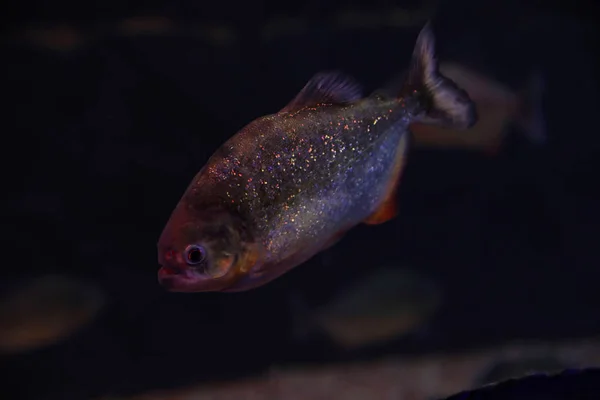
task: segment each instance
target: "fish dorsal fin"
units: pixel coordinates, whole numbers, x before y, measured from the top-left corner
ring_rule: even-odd
[[[282,109],[281,112],[290,112],[304,107],[317,105],[321,103],[336,104],[343,104],[353,102],[362,98],[362,88],[354,79],[349,76],[338,71],[330,71],[328,72],[321,72],[312,77],[304,87],[293,100]]]

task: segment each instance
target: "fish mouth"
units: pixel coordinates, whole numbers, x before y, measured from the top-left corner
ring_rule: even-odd
[[[226,283],[216,279],[208,277],[194,268],[173,266],[169,265],[163,265],[158,272],[158,280],[160,285],[170,292],[197,292],[216,291],[221,290]]]
[[[193,269],[189,268],[185,268],[173,266],[162,266],[159,270],[159,280],[170,277],[174,276],[191,277],[194,273]]]
[[[174,266],[162,266],[158,272],[158,282],[169,290],[174,290],[186,283],[190,284],[198,282],[203,276],[191,268],[185,268]]]

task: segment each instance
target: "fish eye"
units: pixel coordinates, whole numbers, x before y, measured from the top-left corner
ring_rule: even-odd
[[[185,250],[185,259],[187,263],[191,265],[195,265],[201,263],[205,258],[206,253],[203,247],[196,245],[188,245]]]

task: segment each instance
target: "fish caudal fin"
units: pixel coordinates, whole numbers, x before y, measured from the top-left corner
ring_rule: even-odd
[[[542,104],[544,91],[544,79],[542,75],[539,71],[535,71],[531,76],[525,89],[520,94],[519,108],[515,118],[515,122],[519,128],[529,141],[531,143],[535,145],[541,145],[545,143],[547,139],[546,133],[546,129]]]
[[[439,70],[435,54],[435,40],[430,22],[427,22],[418,36],[416,42],[407,76],[400,94],[404,98],[411,98],[416,99],[421,107],[425,107],[425,114],[417,118],[418,122],[441,126],[454,129],[467,129],[473,126],[477,120],[476,108],[466,91],[460,88],[450,79],[442,75]]]

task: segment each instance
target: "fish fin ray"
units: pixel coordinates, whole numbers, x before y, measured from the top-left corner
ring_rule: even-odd
[[[457,129],[466,129],[472,127],[477,122],[477,114],[475,105],[465,90],[461,88],[452,80],[440,73],[435,54],[435,40],[430,22],[427,22],[419,34],[414,48],[409,69],[400,96],[406,98],[415,98],[426,107],[425,113],[416,119],[420,122]]]
[[[358,100],[362,98],[362,88],[354,79],[349,76],[338,71],[327,71],[318,73],[312,77],[304,87],[293,100],[284,107],[280,112],[288,112],[300,109],[309,106],[314,106],[321,103],[340,104],[350,103]]]
[[[406,162],[406,156],[408,148],[409,134],[404,134],[398,147],[390,181],[384,199],[375,212],[362,222],[366,224],[371,225],[381,224],[390,220],[397,216],[398,212],[397,199],[397,191],[399,186],[400,178]]]

